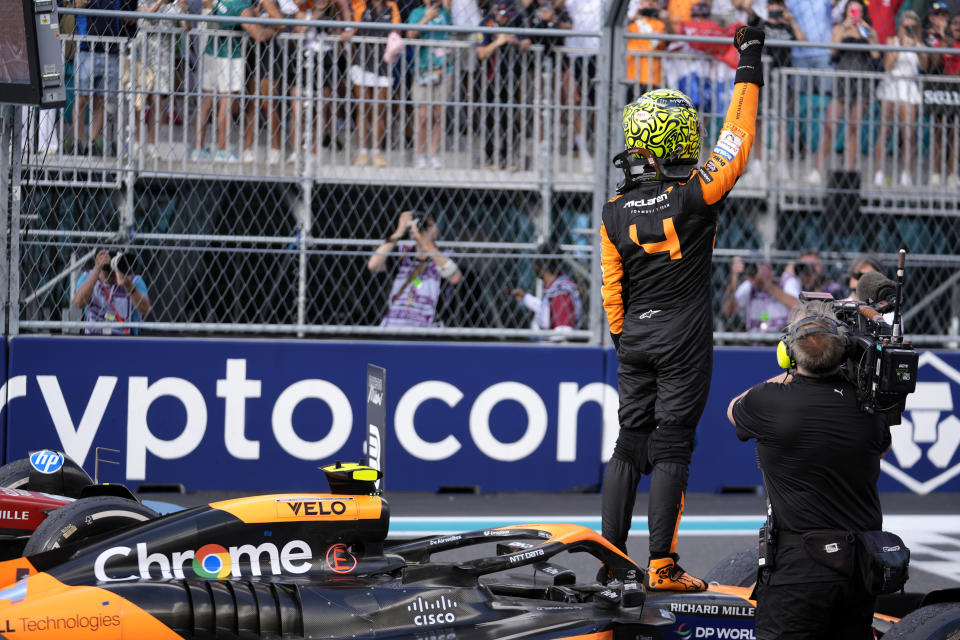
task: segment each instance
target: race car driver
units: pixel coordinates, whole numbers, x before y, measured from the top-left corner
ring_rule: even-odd
[[[708,160],[698,169],[702,138],[697,113],[687,95],[667,88],[649,92],[624,108],[623,121],[626,150],[616,156],[613,163],[624,171],[625,179],[614,198],[603,207],[601,232],[602,298],[619,362],[619,433],[614,452],[605,472],[602,499],[602,530],[604,537],[625,552],[638,483],[643,472],[651,476],[648,512],[650,557],[645,583],[653,591],[703,591],[706,583],[686,572],[678,565],[677,534],[683,508],[696,427],[706,403],[712,369],[711,262],[719,204],[744,172],[755,133],[755,121],[762,77],[761,54],[765,34],[758,28],[742,27],[733,35],[739,58],[732,99],[723,128]]]

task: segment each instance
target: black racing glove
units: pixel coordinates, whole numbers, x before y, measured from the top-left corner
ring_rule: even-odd
[[[611,338],[613,342],[615,349],[615,351],[619,352],[619,347],[622,334],[617,334],[611,333]]]
[[[734,45],[737,49],[739,54],[739,62],[735,77],[735,83],[748,82],[763,87],[763,71],[761,57],[765,36],[764,31],[759,27],[741,26],[736,31],[734,37]]]

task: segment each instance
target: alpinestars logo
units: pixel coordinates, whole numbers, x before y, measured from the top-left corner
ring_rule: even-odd
[[[960,420],[954,397],[960,397],[960,373],[933,353],[924,351],[919,358],[918,382],[914,393],[908,396],[901,424],[891,427],[892,453],[881,460],[881,469],[917,494],[923,495],[931,492],[960,474],[960,458],[957,454],[960,447]]]
[[[413,621],[416,626],[421,626],[452,623],[456,621],[456,616],[452,609],[456,609],[458,606],[457,602],[447,599],[444,595],[431,601],[418,596],[416,600],[406,607],[408,611],[418,613],[414,617]]]

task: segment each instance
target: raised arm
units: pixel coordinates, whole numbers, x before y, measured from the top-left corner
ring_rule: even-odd
[[[727,112],[724,124],[710,158],[697,172],[706,205],[715,204],[728,193],[745,170],[756,132],[756,119],[762,75],[761,53],[763,48],[764,32],[757,27],[740,27],[733,38],[740,55],[739,64],[736,72],[733,96]]]

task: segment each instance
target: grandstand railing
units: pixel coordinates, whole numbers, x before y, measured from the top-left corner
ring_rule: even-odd
[[[594,282],[600,193],[609,193],[616,180],[608,161],[624,100],[658,84],[685,89],[702,110],[707,154],[725,115],[734,70],[712,57],[686,49],[631,54],[659,67],[659,78],[626,79],[623,34],[604,51],[615,63],[581,74],[592,54],[523,30],[542,41],[516,56],[503,77],[476,59],[475,42],[453,27],[451,40],[413,39],[390,71],[386,96],[359,91],[352,64],[381,51],[384,37],[355,37],[345,44],[336,35],[283,33],[261,43],[242,33],[238,40],[244,75],[239,91],[203,91],[207,49],[236,38],[239,32],[206,26],[198,16],[181,16],[191,27],[141,14],[138,36],[130,40],[61,35],[74,77],[67,109],[30,114],[23,129],[16,179],[21,190],[18,290],[11,324],[16,330],[74,332],[86,326],[69,302],[79,274],[89,267],[96,247],[137,247],[155,309],[140,327],[144,332],[249,333],[309,335],[374,335],[404,333],[380,328],[389,278],[373,278],[364,268],[368,255],[392,229],[399,211],[408,208],[431,210],[443,229],[439,245],[464,266],[466,284],[443,295],[440,326],[404,332],[411,335],[509,339],[544,336],[504,291],[518,287],[538,291],[530,260],[540,240],[559,238],[566,270],[580,282],[586,317],[566,339],[597,341],[605,334]],[[759,250],[774,264],[785,267],[805,246],[821,249],[830,277],[840,281],[852,255],[870,251],[888,257],[903,243],[922,257],[913,272],[914,327],[932,343],[958,334],[956,261],[959,190],[947,181],[960,127],[956,114],[928,108],[927,95],[953,96],[958,79],[923,75],[913,78],[924,97],[913,121],[881,121],[875,87],[886,76],[782,68],[767,72],[752,168],[735,188],[722,212],[715,273],[719,341],[766,339],[733,331],[718,309],[731,257]],[[117,46],[117,74],[103,90],[76,84],[78,53],[82,44]],[[384,166],[357,166],[359,113],[374,109],[382,113]],[[418,99],[417,59],[443,52],[450,92]],[[909,166],[910,186],[899,185],[904,141],[890,133],[882,185],[873,183],[879,126],[911,137],[917,160]],[[838,114],[829,151],[822,139],[831,88],[840,85],[865,97],[865,111]],[[80,137],[74,103],[102,97],[106,114],[102,145]],[[840,125],[851,121],[862,129],[854,186],[830,173],[842,166]],[[443,129],[437,167],[418,165],[417,136],[431,137],[436,126]],[[600,131],[600,93],[611,90],[610,135]],[[223,108],[231,108],[222,151],[217,155],[218,118]],[[200,141],[196,124],[207,101],[211,112],[205,137]],[[820,184],[805,179],[820,162]],[[939,168],[940,185],[927,185]]]

